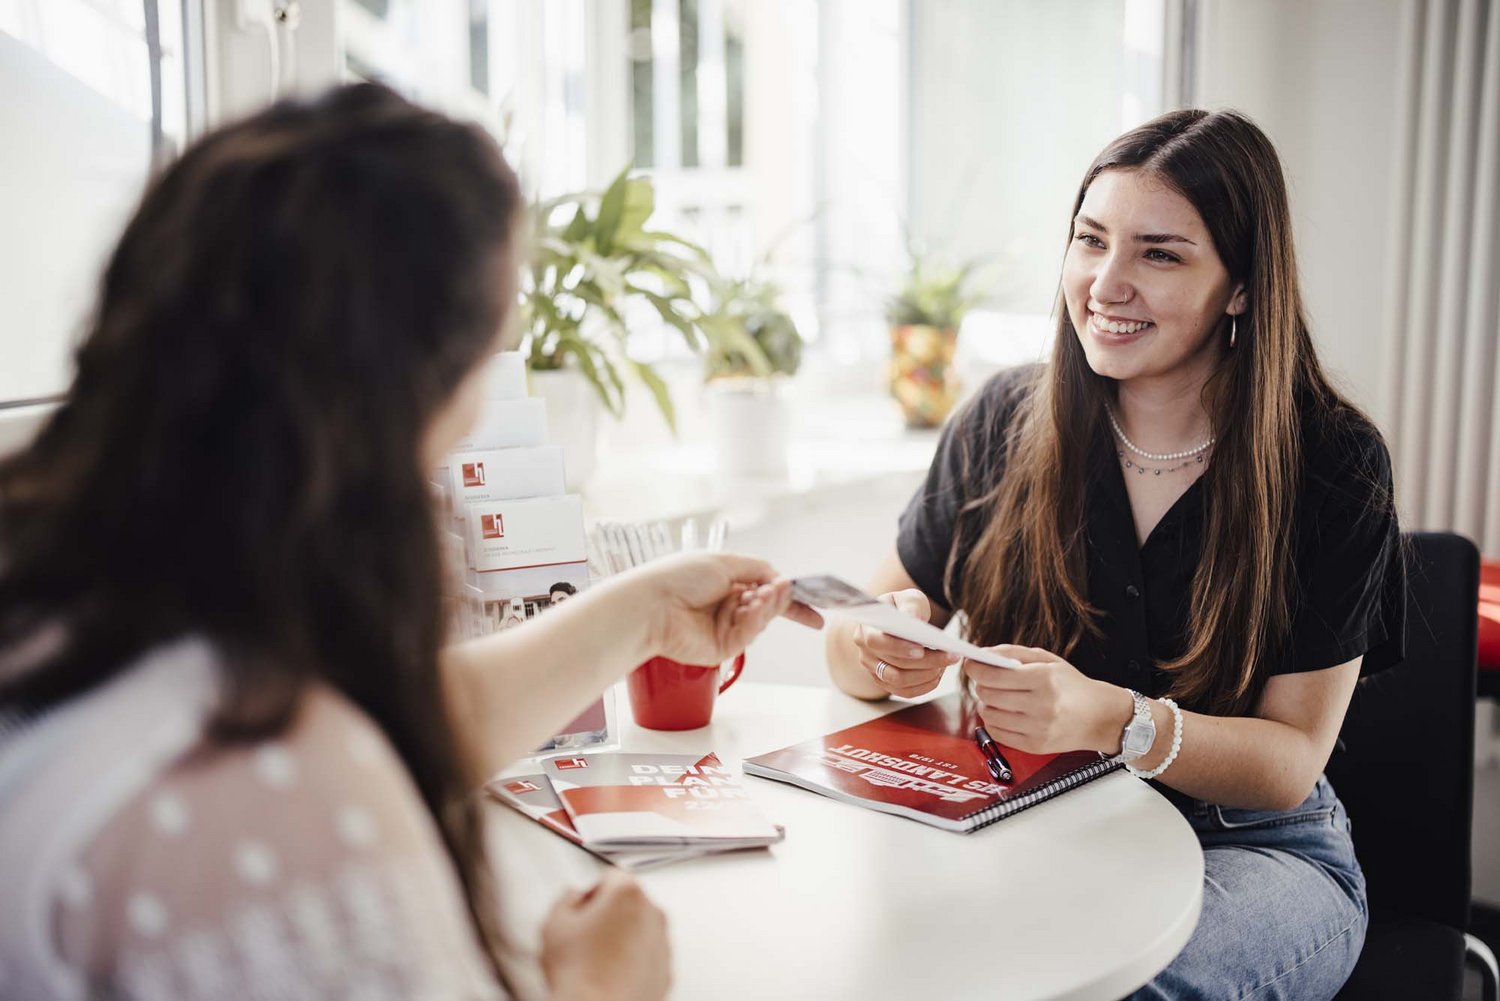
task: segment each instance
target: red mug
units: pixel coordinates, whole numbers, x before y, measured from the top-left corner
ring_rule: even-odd
[[[652,658],[631,672],[627,679],[633,717],[640,727],[657,730],[691,730],[708,725],[717,696],[729,688],[743,671],[746,655],[742,652],[734,658],[725,681],[719,682],[720,666],[686,665],[665,657]]]

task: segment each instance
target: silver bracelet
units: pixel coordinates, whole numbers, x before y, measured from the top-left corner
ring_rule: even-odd
[[[1159,776],[1174,762],[1181,748],[1182,728],[1182,718],[1181,713],[1175,701],[1169,698],[1163,698],[1158,700],[1169,709],[1173,717],[1173,735],[1171,748],[1166,758],[1155,768],[1148,772],[1139,770],[1129,763],[1125,763],[1125,767],[1129,773],[1143,780],[1151,780]]]

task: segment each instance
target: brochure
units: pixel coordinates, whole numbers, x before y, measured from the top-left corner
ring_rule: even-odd
[[[584,844],[592,848],[640,848],[689,845],[714,846],[720,848],[765,846],[781,840],[782,832],[762,816],[735,774],[712,753],[705,756],[632,753],[593,753],[547,758],[542,766]]]
[[[598,850],[584,845],[545,774],[536,773],[497,777],[486,784],[485,789],[491,796],[605,862],[622,868],[637,870],[717,853],[719,849],[707,847],[686,847],[650,849],[641,851],[623,850]]]

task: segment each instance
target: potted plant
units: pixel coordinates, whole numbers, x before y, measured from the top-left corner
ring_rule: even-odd
[[[729,474],[756,476],[778,476],[786,474],[789,424],[783,384],[800,366],[804,341],[792,318],[779,304],[780,290],[773,282],[754,276],[742,279],[721,281],[715,286],[712,310],[701,321],[714,334],[705,356],[707,408],[720,469]]]
[[[913,253],[901,289],[887,300],[885,311],[891,334],[890,390],[900,405],[909,428],[928,428],[940,426],[959,396],[958,379],[952,364],[959,330],[967,313],[985,297],[973,287],[977,261],[954,268]]]
[[[759,350],[742,334],[726,327],[705,328],[697,296],[719,279],[705,251],[683,237],[647,228],[654,206],[654,189],[648,177],[629,177],[627,169],[602,192],[570,194],[540,203],[533,209],[534,232],[520,295],[525,354],[535,394],[546,398],[553,437],[568,453],[570,485],[585,483],[593,466],[600,406],[617,417],[624,411],[625,374],[642,382],[675,432],[675,411],[666,383],[650,365],[630,358],[626,348],[633,324],[662,321],[678,332],[695,352],[719,343],[719,338],[754,356]]]

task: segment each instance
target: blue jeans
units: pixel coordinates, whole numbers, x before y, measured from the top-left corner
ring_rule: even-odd
[[[1222,999],[1321,1001],[1333,998],[1351,973],[1363,944],[1368,916],[1365,884],[1350,838],[1350,820],[1326,778],[1320,778],[1309,798],[1291,811],[1245,811],[1192,800],[1177,803],[1198,836],[1206,860],[1201,918],[1185,949],[1153,981],[1132,995],[1130,1001],[1203,1001]]]

